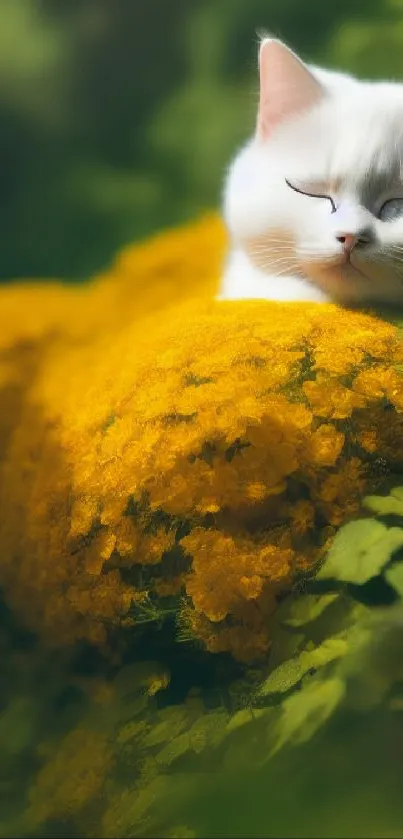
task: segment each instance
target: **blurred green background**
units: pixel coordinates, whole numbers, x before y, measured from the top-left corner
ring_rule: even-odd
[[[354,71],[372,77],[381,75],[403,78],[403,0],[180,0],[0,0],[0,278],[57,277],[79,280],[106,266],[120,245],[147,236],[155,230],[185,220],[219,203],[224,168],[230,156],[252,129],[257,99],[256,67],[257,33],[262,28],[285,39],[308,60]]]

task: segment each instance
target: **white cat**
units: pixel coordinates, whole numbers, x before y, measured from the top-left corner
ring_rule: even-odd
[[[403,84],[392,82],[363,82],[348,76],[305,65],[286,45],[276,39],[264,39],[259,47],[260,98],[255,136],[237,156],[229,169],[224,198],[224,215],[232,243],[218,299],[264,298],[278,300],[335,300],[349,304],[379,302],[403,304]]]

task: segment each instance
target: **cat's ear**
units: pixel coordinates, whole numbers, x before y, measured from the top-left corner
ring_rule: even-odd
[[[259,54],[260,96],[257,126],[257,136],[263,140],[268,138],[276,126],[284,120],[317,104],[325,94],[323,88],[303,62],[286,46],[279,40],[266,38],[261,42]]]

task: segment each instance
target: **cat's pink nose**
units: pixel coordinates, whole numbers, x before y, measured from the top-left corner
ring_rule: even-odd
[[[343,247],[344,253],[346,257],[349,257],[354,248],[362,248],[371,243],[373,238],[370,230],[364,229],[355,234],[341,233],[335,236],[337,240]]]
[[[352,251],[359,241],[359,236],[352,234],[347,234],[343,235],[340,235],[336,237],[338,241],[342,244],[344,252],[346,256],[350,255]]]

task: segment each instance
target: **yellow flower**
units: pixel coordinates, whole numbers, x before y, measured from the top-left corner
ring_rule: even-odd
[[[329,424],[322,424],[310,436],[302,453],[303,461],[311,466],[326,467],[334,466],[342,451],[345,439],[345,434]]]
[[[154,588],[157,594],[161,597],[167,597],[176,595],[180,593],[183,587],[184,583],[185,575],[178,575],[178,576],[166,579],[164,578],[160,579],[156,579]]]
[[[3,287],[0,293],[0,346],[2,350],[0,408],[0,582],[8,606],[24,624],[48,643],[69,644],[81,639],[107,647],[110,633],[132,624],[146,603],[159,615],[158,599],[169,597],[188,630],[212,651],[227,650],[245,662],[264,654],[270,646],[270,620],[278,594],[293,586],[296,576],[313,568],[330,536],[343,521],[359,512],[361,499],[373,487],[380,462],[383,475],[403,465],[403,381],[398,365],[403,359],[403,341],[398,328],[378,318],[332,305],[214,300],[226,244],[224,228],[214,215],[134,247],[127,247],[108,271],[79,289],[53,285]]]
[[[301,500],[292,505],[291,504],[290,516],[293,529],[298,533],[304,533],[313,527],[314,523],[315,511],[314,505],[309,501],[305,500]]]
[[[375,453],[379,445],[379,440],[377,430],[373,429],[367,429],[357,434],[357,441],[362,448],[366,451],[372,454]]]
[[[355,390],[371,400],[378,400],[384,395],[394,406],[400,410],[403,406],[403,378],[392,368],[383,367],[379,365],[375,368],[370,368],[360,372],[354,380],[353,385]]]
[[[164,673],[162,674],[151,678],[148,682],[146,687],[146,691],[149,696],[154,696],[158,691],[165,689],[169,685],[170,679],[170,673]]]
[[[350,417],[354,409],[361,408],[364,404],[364,400],[362,396],[343,385],[337,379],[318,374],[316,380],[305,382],[303,386],[304,392],[315,415],[335,420],[338,419],[344,419]]]
[[[243,600],[257,599],[265,586],[270,586],[276,590],[288,582],[292,568],[293,552],[289,549],[283,549],[274,545],[260,544],[244,537],[238,540],[214,530],[205,530],[197,527],[191,534],[182,540],[182,544],[192,557],[192,573],[187,577],[186,588],[187,594],[191,597],[196,609],[204,614],[213,622],[220,622],[229,614],[234,613]]]

